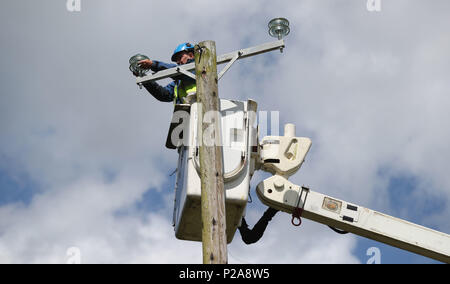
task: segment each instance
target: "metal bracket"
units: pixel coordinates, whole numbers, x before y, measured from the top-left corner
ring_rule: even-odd
[[[218,75],[218,79],[219,81],[222,77],[228,70],[237,59],[242,55],[242,51],[237,51],[233,58],[231,60],[221,71]]]
[[[196,76],[192,73],[180,67],[177,67],[176,71],[185,75],[195,80],[196,80]]]
[[[302,186],[301,189],[300,195],[299,195],[296,207],[293,212],[292,215],[291,223],[295,226],[300,226],[302,222],[301,220],[301,216],[304,210],[305,205],[307,197],[309,192],[309,188],[307,187]],[[306,191],[306,194],[302,203],[302,205],[300,209],[300,204],[303,194],[304,191]],[[295,219],[298,219],[298,222],[295,222]]]

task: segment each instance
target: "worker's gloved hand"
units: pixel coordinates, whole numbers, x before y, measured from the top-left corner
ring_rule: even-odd
[[[146,60],[142,60],[138,62],[139,66],[144,69],[150,69],[153,63],[152,60],[148,59],[144,59]]]
[[[137,64],[138,65],[140,69],[147,70],[149,70],[151,67],[153,63],[153,61],[149,59],[143,59],[145,60],[138,61]],[[130,67],[130,69],[132,72],[134,76],[139,77],[143,75],[135,71],[132,70],[135,69]]]

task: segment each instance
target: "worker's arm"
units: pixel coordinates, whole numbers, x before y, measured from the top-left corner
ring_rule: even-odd
[[[155,82],[144,82],[143,85],[151,95],[152,95],[158,100],[164,102],[172,102],[174,99],[174,90],[175,82],[170,83],[164,87]]]
[[[178,66],[178,65],[171,63],[167,63],[160,61],[147,59],[139,62],[140,66],[144,68],[149,69],[154,72],[158,72],[167,69],[173,68]],[[191,78],[183,74],[177,74],[179,75],[171,76],[171,78],[176,81],[179,80],[185,81],[189,83],[192,83],[196,81]],[[193,59],[189,61],[186,63],[190,63],[194,61]]]
[[[170,83],[164,87],[155,82],[151,81],[147,81],[142,84],[147,90],[151,94],[158,100],[164,102],[170,102],[174,100],[174,92],[175,82]],[[150,69],[155,72],[171,68],[178,66],[177,65],[154,60],[147,59],[139,62],[140,65],[144,68]],[[195,83],[195,80],[183,74],[182,75],[178,75],[171,77],[174,80],[180,80],[184,81],[188,83]]]
[[[163,61],[149,60],[151,63],[150,69],[154,72],[157,72],[163,70],[172,68],[177,66],[176,64],[161,62]]]
[[[241,226],[239,227],[238,228],[241,234],[242,240],[247,244],[251,244],[257,242],[263,235],[268,224],[276,213],[279,211],[270,207],[265,211],[265,212],[258,222],[257,222],[251,230],[248,228],[248,224],[246,222],[244,218],[242,218]]]
[[[154,72],[158,72],[163,70],[172,68],[178,66],[175,64],[162,62],[162,61],[153,60],[149,59],[145,59],[138,62],[139,66],[145,69],[149,69]]]

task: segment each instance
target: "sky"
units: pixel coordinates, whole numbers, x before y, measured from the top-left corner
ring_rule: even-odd
[[[284,123],[296,123],[298,136],[311,137],[312,147],[300,171],[289,179],[295,183],[308,186],[313,190],[450,234],[450,177],[447,173],[450,141],[450,34],[449,1],[381,0],[380,11],[369,11],[366,0],[334,1],[330,0],[262,1],[238,0],[214,1],[82,0],[79,11],[69,11],[65,0],[17,0],[0,2],[0,263],[68,263],[75,259],[82,263],[202,263],[201,243],[176,240],[172,225],[175,176],[169,176],[176,169],[177,153],[164,147],[173,105],[157,101],[143,89],[138,88],[128,68],[128,57],[141,52],[153,59],[169,62],[173,50],[179,43],[215,40],[218,55],[275,40],[268,35],[267,24],[271,18],[284,17],[290,21],[291,32],[285,39],[284,53],[274,52],[237,61],[219,82],[219,94],[221,98],[257,101],[259,111],[279,112],[281,130]],[[254,245],[244,245],[238,233],[228,247],[229,263],[368,263],[373,246],[380,251],[380,263],[437,263],[429,259],[350,234],[338,235],[323,225],[305,220],[300,228],[290,225],[291,216],[280,212],[274,217],[262,239]],[[252,202],[247,205],[247,223],[254,224],[265,210],[253,189],[268,174],[258,173],[252,179]]]

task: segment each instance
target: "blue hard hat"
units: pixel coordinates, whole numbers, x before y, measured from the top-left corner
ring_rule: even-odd
[[[171,59],[174,62],[176,62],[175,57],[178,53],[185,51],[194,51],[194,46],[192,44],[188,43],[183,43],[179,45],[178,45],[174,51],[172,56]]]

